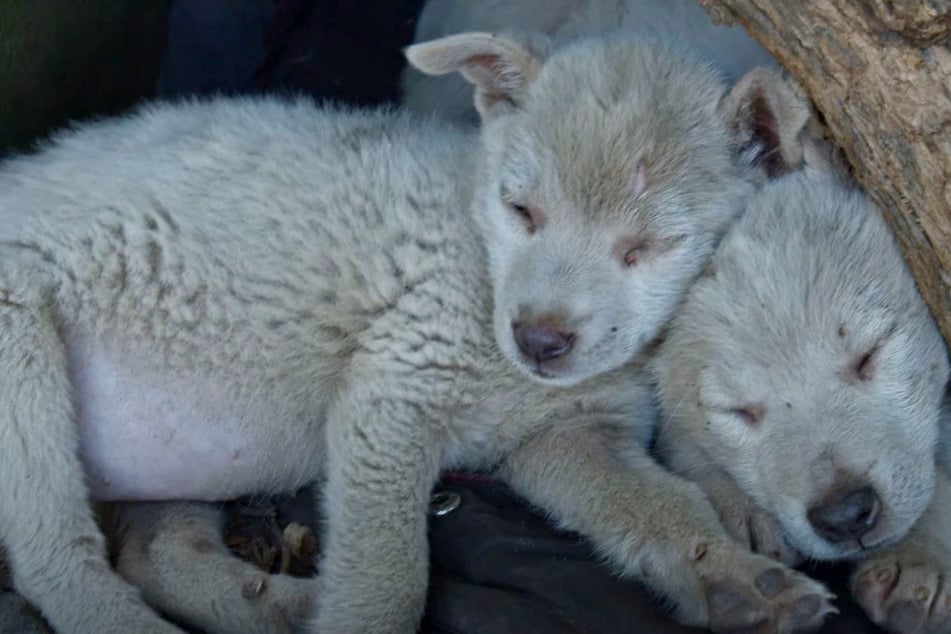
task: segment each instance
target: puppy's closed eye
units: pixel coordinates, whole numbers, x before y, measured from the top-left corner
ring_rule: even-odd
[[[731,415],[741,420],[749,426],[755,426],[760,423],[765,413],[765,408],[760,405],[746,405],[740,407],[732,408],[728,411]]]
[[[639,240],[631,243],[625,252],[622,259],[625,266],[632,267],[640,263],[648,253],[649,245],[646,240]]]
[[[874,377],[876,366],[876,358],[879,347],[877,346],[867,352],[858,359],[854,366],[854,374],[859,381],[866,382],[871,381]]]
[[[535,233],[540,227],[544,220],[544,214],[534,206],[525,202],[519,200],[511,193],[503,189],[501,193],[501,197],[504,204],[523,224],[529,234]]]
[[[877,338],[874,344],[858,357],[854,357],[843,378],[848,382],[856,383],[860,382],[865,383],[874,380],[878,367],[878,362],[882,348],[895,333],[897,329],[897,323],[892,323],[886,332]],[[845,333],[844,327],[840,326],[838,335],[843,338]]]
[[[686,239],[686,235],[661,236],[650,234],[643,234],[638,236],[632,236],[622,240],[615,246],[615,250],[624,266],[629,268],[637,266],[672,249]]]

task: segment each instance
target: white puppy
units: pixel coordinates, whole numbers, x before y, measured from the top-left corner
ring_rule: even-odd
[[[951,576],[951,487],[946,469],[936,469],[935,451],[939,435],[939,410],[948,373],[947,351],[883,218],[863,194],[829,168],[818,151],[806,153],[812,165],[767,184],[747,203],[747,211],[723,239],[707,273],[691,290],[658,355],[655,365],[664,414],[658,442],[662,456],[679,472],[702,485],[734,536],[758,551],[792,563],[801,556],[820,560],[855,559],[861,561],[854,582],[856,597],[875,621],[903,634],[951,630],[951,594],[943,581]]]
[[[497,465],[513,486],[567,526],[586,533],[622,572],[642,577],[671,600],[681,620],[727,631],[766,614],[781,630],[816,624],[829,609],[822,586],[732,543],[698,488],[665,472],[645,453],[653,419],[637,356],[661,330],[760,173],[781,171],[796,161],[804,108],[800,95],[771,73],[755,71],[729,93],[716,73],[675,51],[622,39],[579,42],[545,57],[546,42],[535,38],[529,48],[507,38],[472,33],[413,47],[409,58],[428,73],[460,72],[476,85],[476,102],[485,123],[481,137],[404,115],[325,111],[306,103],[242,100],[152,106],[126,119],[91,124],[60,136],[42,152],[8,161],[0,171],[0,536],[10,554],[16,587],[62,632],[171,632],[175,629],[146,608],[135,589],[110,570],[88,497],[110,500],[222,499],[321,481],[326,525],[312,630],[327,633],[414,631],[423,608],[427,573],[425,508],[440,467]],[[197,528],[185,554],[151,546],[163,543],[162,522],[154,522],[134,553],[119,554],[125,576],[143,574],[150,603],[220,620],[237,629],[286,628],[305,611],[299,600],[265,602],[260,597],[283,584],[251,583],[224,557],[212,518],[185,513]],[[211,584],[184,582],[187,558],[201,581],[208,561],[235,575]],[[608,437],[625,438],[622,463]],[[218,609],[238,595],[251,604]],[[237,625],[246,608],[259,616]]]

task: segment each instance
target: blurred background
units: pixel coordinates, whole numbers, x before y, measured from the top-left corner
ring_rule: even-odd
[[[421,0],[81,0],[0,0],[0,153],[28,147],[34,140],[72,120],[120,112],[147,98],[216,93],[295,92],[367,106],[396,99],[399,75],[404,61],[400,49],[411,41]]]

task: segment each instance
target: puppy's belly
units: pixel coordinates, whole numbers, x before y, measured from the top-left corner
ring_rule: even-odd
[[[79,428],[80,453],[92,497],[101,500],[221,500],[262,491],[300,486],[306,457],[320,451],[316,438],[294,437],[294,422],[275,420],[279,410],[258,398],[241,398],[225,387],[206,378],[153,369],[138,359],[127,359],[100,346],[79,342],[70,346],[70,369]]]

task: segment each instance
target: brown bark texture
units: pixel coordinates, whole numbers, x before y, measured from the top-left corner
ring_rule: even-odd
[[[855,170],[856,177],[882,211],[892,227],[921,292],[927,302],[947,342],[951,345],[951,0],[699,0],[716,22],[741,24],[802,83]]]

